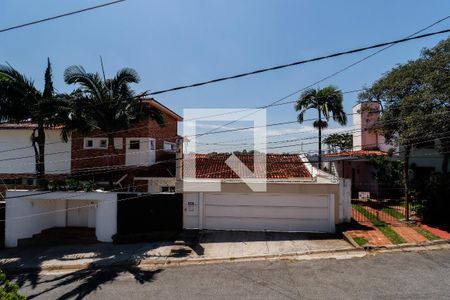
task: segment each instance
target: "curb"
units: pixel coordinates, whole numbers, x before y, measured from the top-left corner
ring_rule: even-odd
[[[364,249],[365,248],[356,243],[352,237],[346,232],[342,232],[343,239],[349,243],[356,248]]]

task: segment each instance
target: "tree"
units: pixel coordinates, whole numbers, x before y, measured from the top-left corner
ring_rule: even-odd
[[[69,111],[68,103],[62,95],[55,93],[52,78],[52,70],[50,60],[48,59],[45,74],[45,84],[42,92],[36,88],[33,81],[25,76],[9,65],[0,65],[0,119],[15,123],[26,122],[30,122],[36,125],[32,130],[31,141],[35,154],[36,174],[39,185],[43,185],[45,177],[45,144],[46,140],[45,129],[57,126],[63,119],[67,117]]]
[[[164,126],[164,120],[160,111],[156,109],[143,104],[142,100],[145,94],[136,94],[130,87],[130,83],[138,83],[140,80],[136,71],[129,68],[124,68],[118,71],[114,78],[103,78],[97,73],[88,73],[82,66],[71,66],[66,69],[64,75],[64,79],[67,84],[75,84],[79,87],[71,93],[72,110],[70,118],[66,123],[62,133],[66,136],[72,131],[77,130],[84,134],[91,132],[96,129],[100,130],[108,136],[108,150],[111,164],[115,152],[114,139],[116,132],[128,129],[132,125],[144,119],[154,119],[160,126]],[[112,180],[109,185],[112,186]]]
[[[450,80],[448,80],[450,72],[450,38],[441,42],[432,49],[425,49],[419,58],[397,66],[390,71],[359,95],[360,101],[376,101],[383,104],[383,113],[376,127],[380,130],[389,143],[394,143],[401,146],[404,159],[404,175],[406,206],[408,202],[409,163],[410,153],[413,145],[438,141],[438,150],[444,155],[441,170],[442,174],[447,174],[450,154],[450,140],[447,135],[450,130]]]
[[[353,135],[348,133],[335,133],[328,135],[323,141],[324,143],[330,147],[333,152],[336,152],[337,150],[342,151],[350,151],[353,147]]]
[[[347,118],[343,108],[343,95],[340,90],[333,86],[329,86],[321,89],[308,89],[301,94],[295,105],[295,110],[299,112],[297,119],[299,123],[304,123],[304,115],[308,110],[313,109],[317,110],[318,119],[314,121],[313,126],[318,129],[318,165],[321,169],[321,161],[322,143],[321,139],[322,129],[327,128],[331,117],[335,121],[342,125],[346,125],[347,121]],[[321,120],[323,116],[324,120]]]

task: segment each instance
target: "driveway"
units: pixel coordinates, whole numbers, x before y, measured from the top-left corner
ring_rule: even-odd
[[[232,258],[252,256],[289,254],[296,253],[307,253],[313,251],[323,251],[348,249],[351,245],[337,235],[325,234],[297,233],[265,232],[227,231],[200,231],[198,243],[193,249],[197,255],[201,255],[208,258]]]

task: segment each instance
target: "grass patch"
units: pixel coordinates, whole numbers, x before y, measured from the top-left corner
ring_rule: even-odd
[[[368,243],[368,242],[365,238],[361,237],[353,237],[353,240],[360,246],[362,246]]]
[[[394,208],[390,207],[384,207],[380,210],[391,216],[395,218],[396,219],[400,220],[405,219],[405,215]]]
[[[372,222],[372,224],[378,228],[393,244],[397,244],[406,243],[406,241],[392,229],[389,225],[382,221],[378,220],[376,216],[368,211],[360,205],[356,204],[352,207]]]
[[[413,226],[413,229],[420,234],[426,238],[430,241],[438,240],[441,239],[441,238],[435,235],[429,231],[419,226]]]

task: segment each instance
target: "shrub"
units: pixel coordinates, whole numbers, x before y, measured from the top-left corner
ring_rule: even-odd
[[[13,283],[6,279],[6,275],[4,273],[0,272],[0,299],[5,300],[19,300],[26,299],[26,297],[20,294],[19,293],[19,288],[17,284]]]

